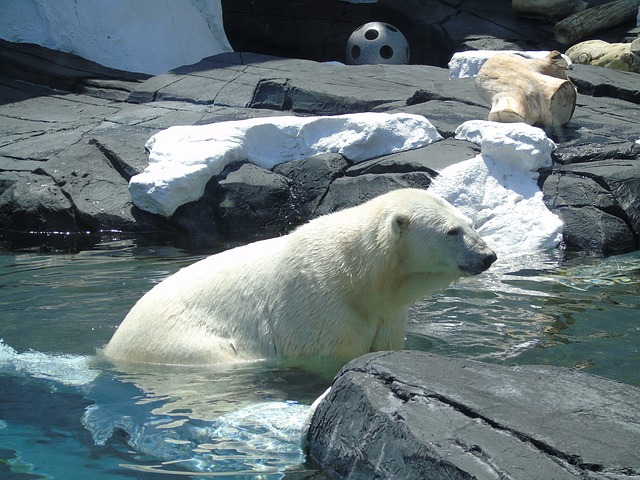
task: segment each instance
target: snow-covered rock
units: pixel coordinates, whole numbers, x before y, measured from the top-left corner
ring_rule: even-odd
[[[203,194],[208,181],[231,163],[244,160],[269,170],[278,164],[323,153],[339,153],[355,163],[389,154],[425,146],[442,138],[425,117],[411,114],[360,113],[335,116],[297,117],[293,116],[271,117],[217,123],[208,125],[171,127],[156,134],[148,141],[146,147],[150,153],[148,166],[142,173],[131,178],[129,189],[134,204],[143,210],[169,217],[183,204],[199,199]]]
[[[463,123],[456,131],[456,138],[471,141],[481,146],[481,155],[443,169],[431,188],[449,201],[474,220],[476,228],[487,242],[498,254],[499,258],[504,259],[557,246],[562,238],[562,222],[557,216],[548,210],[543,201],[543,194],[537,183],[538,169],[552,165],[551,154],[556,146],[541,129],[521,123],[507,124],[476,120]]]
[[[481,50],[479,51],[473,51],[455,52],[448,64],[451,79],[472,77],[476,76],[483,64],[490,58],[495,55],[508,53],[517,54],[525,58],[534,59],[539,59],[547,57],[550,51],[526,51],[504,50]],[[567,65],[571,66],[572,62],[567,56],[563,54],[563,58],[567,61]]]
[[[209,180],[233,162],[246,160],[268,170],[278,164],[323,153],[340,153],[355,163],[388,154],[425,146],[441,138],[431,124],[421,116],[406,114],[362,113],[358,114],[324,117],[267,117],[197,126],[169,128],[153,136],[146,144],[150,153],[149,164],[145,171],[131,179],[129,187],[134,204],[144,210],[167,217],[171,216],[178,207],[201,197]],[[455,139],[465,140],[481,145],[481,155],[443,169],[431,187],[473,219],[479,231],[502,258],[555,247],[561,240],[562,222],[545,207],[542,193],[537,183],[538,170],[551,165],[551,154],[556,146],[541,129],[524,124],[507,124],[484,121],[470,121],[458,126]]]
[[[515,168],[529,171],[537,179],[540,168],[551,167],[551,155],[556,147],[555,143],[547,137],[546,133],[540,128],[521,123],[503,123],[479,120],[472,120],[464,123],[456,129],[456,139],[465,140],[480,145],[483,156],[499,159],[506,165],[510,165]]]
[[[158,74],[183,65],[195,63],[203,58],[232,50],[223,28],[221,1],[192,0],[63,0],[1,0],[0,38],[14,42],[38,44],[52,49],[75,54],[109,67],[130,71],[151,74]]]

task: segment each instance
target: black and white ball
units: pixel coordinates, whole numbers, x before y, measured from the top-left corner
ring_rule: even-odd
[[[345,53],[346,63],[351,65],[374,64],[409,64],[410,50],[409,45],[404,35],[394,26],[384,22],[371,22],[361,26],[352,33],[348,40]]]

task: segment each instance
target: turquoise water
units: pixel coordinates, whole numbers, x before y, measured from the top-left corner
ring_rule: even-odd
[[[0,251],[0,475],[2,479],[89,478],[112,479],[161,478],[300,479],[314,476],[297,444],[309,404],[328,386],[335,367],[311,373],[295,366],[262,362],[224,367],[141,367],[135,370],[110,365],[96,354],[137,299],[153,285],[180,268],[212,252],[194,252],[170,246],[138,246],[134,241],[117,241],[75,254],[48,254]],[[545,364],[572,367],[640,387],[640,253],[607,258],[565,258],[557,251],[519,259],[518,263],[498,262],[488,273],[462,281],[412,308],[406,347],[505,364]]]
[[[413,308],[409,327],[408,346],[445,355],[460,356],[509,365],[528,364],[545,364],[578,369],[640,387],[640,252],[605,258],[583,257],[563,260],[561,253],[553,252],[520,259],[520,265],[496,264],[495,268],[479,276],[452,286],[443,293],[422,301]]]

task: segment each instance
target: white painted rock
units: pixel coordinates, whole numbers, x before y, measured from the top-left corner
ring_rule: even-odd
[[[131,178],[129,188],[133,202],[137,207],[149,212],[170,217],[180,205],[199,199],[203,195],[207,182],[232,162],[246,160],[268,170],[278,164],[323,153],[340,153],[355,163],[389,154],[425,146],[442,138],[430,122],[421,116],[409,114],[360,113],[336,116],[299,117],[292,116],[270,117],[217,123],[208,125],[171,127],[153,136],[145,145],[150,152],[149,164],[143,173]]]
[[[513,53],[529,59],[545,59],[550,53],[550,51],[526,51],[504,50],[484,50],[480,51],[475,51],[455,52],[448,64],[451,79],[458,78],[462,78],[475,77],[486,60],[497,54]],[[571,60],[567,56],[563,54],[563,58],[567,61],[567,65],[571,68],[572,64]]]
[[[555,143],[547,137],[546,133],[540,128],[523,123],[505,123],[477,120],[472,120],[464,123],[456,129],[456,139],[466,140],[481,146],[482,155],[496,159],[504,163],[533,173],[537,180],[539,169],[551,166],[551,155],[556,147]]]
[[[556,145],[540,129],[523,123],[508,124],[485,121],[469,121],[459,126],[456,132],[456,138],[470,141],[481,146],[481,154],[474,158],[453,165],[441,171],[431,188],[449,201],[474,220],[476,228],[483,238],[498,254],[499,262],[509,262],[527,255],[557,246],[562,238],[562,222],[556,215],[549,211],[543,201],[543,194],[537,184],[538,169],[551,165],[551,154]]]
[[[195,0],[55,0],[2,1],[0,20],[0,38],[13,42],[33,43],[56,50],[76,54],[105,66],[122,70],[151,74],[159,74],[180,66],[195,63],[205,57],[232,51],[223,28],[221,1]]]

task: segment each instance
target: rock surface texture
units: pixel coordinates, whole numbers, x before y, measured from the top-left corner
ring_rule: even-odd
[[[245,237],[275,235],[320,214],[351,205],[397,187],[427,187],[442,168],[477,155],[478,146],[454,138],[455,129],[466,120],[486,119],[490,107],[477,95],[473,78],[449,79],[449,69],[428,65],[376,65],[348,66],[246,53],[226,53],[152,77],[111,70],[80,58],[30,45],[0,42],[0,129],[0,229],[14,248],[31,244],[45,248],[97,241],[106,234],[170,233],[197,243],[218,234]],[[410,113],[425,116],[445,139],[415,150],[372,159],[358,164],[339,154],[324,154],[266,169],[239,160],[210,180],[201,199],[182,206],[169,219],[134,208],[127,182],[149,164],[144,147],[149,138],[167,127],[282,115],[334,115],[360,112]],[[636,74],[578,65],[568,74],[579,90],[575,114],[567,127],[548,133],[557,144],[553,167],[541,173],[540,182],[548,206],[565,220],[565,244],[572,249],[609,253],[637,250],[640,232],[639,191],[640,90]]]
[[[324,468],[331,478],[402,479],[612,479],[637,478],[640,474],[640,423],[637,416],[640,389],[571,370],[544,366],[506,367],[424,353],[399,351],[369,354],[349,363],[336,377],[329,393],[316,407],[306,439],[310,458]]]

